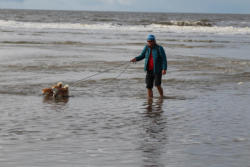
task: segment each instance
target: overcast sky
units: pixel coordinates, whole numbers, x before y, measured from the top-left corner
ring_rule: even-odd
[[[41,9],[64,10],[87,10],[110,11],[124,11],[155,12],[174,12],[209,13],[246,13],[250,14],[250,0],[0,0],[0,8],[23,9]]]

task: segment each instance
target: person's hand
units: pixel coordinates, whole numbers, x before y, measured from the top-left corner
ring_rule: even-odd
[[[129,61],[135,63],[136,62],[136,58],[134,58]]]
[[[165,75],[166,74],[166,70],[162,70],[162,75]]]

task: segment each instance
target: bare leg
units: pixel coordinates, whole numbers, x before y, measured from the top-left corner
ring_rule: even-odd
[[[163,90],[161,86],[157,86],[158,91],[161,97],[163,97]]]
[[[149,98],[153,98],[153,93],[152,89],[147,88],[149,89],[147,89],[148,97]]]

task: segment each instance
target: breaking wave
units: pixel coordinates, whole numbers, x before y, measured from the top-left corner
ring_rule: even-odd
[[[80,23],[51,23],[29,22],[24,22],[12,21],[0,20],[0,31],[5,32],[7,28],[10,29],[14,29],[19,28],[36,30],[37,29],[42,30],[40,29],[51,30],[55,29],[58,30],[66,30],[64,29],[71,30],[104,30],[127,31],[144,31],[148,32],[149,31],[164,32],[187,33],[202,33],[225,34],[250,34],[250,27],[242,27],[224,26],[226,27],[212,26],[209,22],[203,21],[194,22],[182,21],[177,21],[163,22],[155,23],[148,25],[124,25],[109,23],[84,24]]]
[[[172,26],[170,25],[179,26],[196,26],[207,27],[211,27],[214,25],[207,20],[202,20],[198,21],[175,21],[159,22],[155,24],[166,25]]]

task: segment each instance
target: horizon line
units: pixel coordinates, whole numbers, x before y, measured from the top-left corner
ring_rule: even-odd
[[[212,14],[225,15],[229,14],[234,15],[250,15],[250,13],[231,13],[223,12],[219,13],[207,12],[202,13],[196,12],[183,12],[171,11],[167,12],[159,11],[160,12],[154,11],[138,11],[120,10],[121,11],[117,10],[81,10],[75,9],[77,10],[71,9],[43,9],[25,8],[1,8],[0,6],[0,10],[23,10],[40,11],[67,11],[84,12],[109,12],[126,13],[158,13],[175,14]]]

